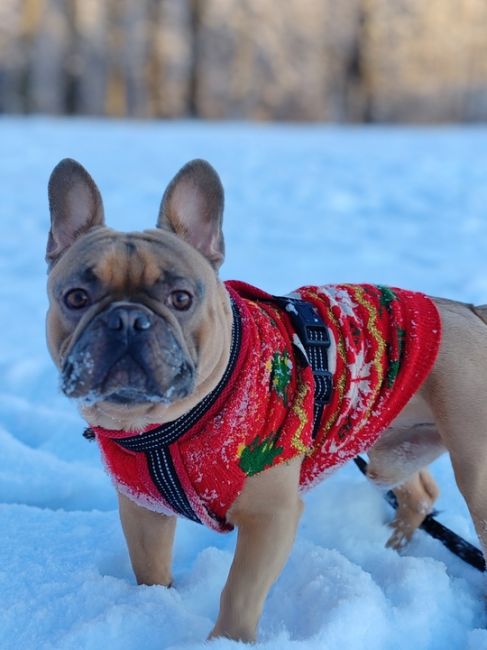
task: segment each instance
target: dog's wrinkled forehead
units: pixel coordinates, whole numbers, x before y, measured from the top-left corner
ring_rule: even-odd
[[[111,293],[119,295],[131,295],[141,290],[148,290],[163,284],[170,286],[189,282],[200,295],[204,292],[204,267],[208,265],[198,254],[173,234],[160,231],[147,231],[139,233],[119,233],[106,229],[101,229],[90,233],[75,243],[65,255],[59,266],[63,267],[58,274],[55,266],[53,270],[53,280],[56,285],[100,285]]]

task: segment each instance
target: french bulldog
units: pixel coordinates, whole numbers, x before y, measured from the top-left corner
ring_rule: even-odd
[[[217,274],[225,256],[222,229],[224,194],[218,174],[206,161],[194,160],[183,167],[169,184],[163,196],[156,229],[126,233],[106,228],[100,191],[86,170],[77,162],[65,158],[52,172],[48,187],[51,224],[47,246],[49,310],[47,316],[47,340],[51,356],[60,372],[62,391],[76,401],[99,445],[118,492],[121,521],[137,583],[170,586],[173,543],[177,514],[220,530],[238,527],[236,553],[221,598],[219,616],[210,634],[253,643],[267,593],[286,562],[303,508],[300,493],[354,453],[369,449],[368,477],[380,487],[393,487],[399,503],[388,544],[396,549],[406,543],[430,511],[439,491],[425,466],[447,449],[450,453],[458,486],[465,497],[483,547],[487,542],[487,401],[484,395],[487,364],[487,308],[369,285],[305,288],[292,296],[284,308],[265,293],[243,285],[222,282]],[[326,355],[333,386],[331,402],[323,408],[318,435],[313,425],[314,381],[305,346],[289,325],[290,314],[303,302],[312,305],[332,335]],[[323,468],[318,472],[308,459],[319,456]],[[381,340],[386,330],[395,336],[395,344]],[[338,320],[348,328],[343,338],[337,328]],[[350,409],[344,417],[337,405]]]

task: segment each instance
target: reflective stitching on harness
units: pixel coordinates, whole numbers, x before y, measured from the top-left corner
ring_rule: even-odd
[[[167,447],[158,450],[152,451],[147,454],[147,458],[151,475],[158,489],[174,510],[176,512],[196,522],[202,523],[194,512],[178,479],[171,459]]]

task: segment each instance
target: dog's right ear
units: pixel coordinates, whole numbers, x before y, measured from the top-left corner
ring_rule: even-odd
[[[195,159],[183,166],[169,184],[163,196],[159,212],[158,227],[170,229],[183,239],[196,248],[210,263],[217,271],[223,261],[224,257],[224,241],[222,229],[222,225],[224,202],[224,191],[218,174],[208,162],[200,159]]]
[[[74,160],[65,158],[54,169],[49,180],[48,189],[49,205],[51,217],[51,227],[47,244],[46,257],[47,262],[50,268],[59,258],[74,242],[78,237],[94,227],[104,225],[104,214],[101,196],[97,186],[84,167]]]

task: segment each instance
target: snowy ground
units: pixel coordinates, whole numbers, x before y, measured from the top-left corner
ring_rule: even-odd
[[[135,586],[117,517],[113,490],[100,464],[97,449],[81,437],[83,425],[73,406],[58,392],[56,375],[44,345],[45,271],[43,260],[48,221],[46,185],[51,168],[64,156],[76,157],[90,170],[101,188],[109,224],[126,230],[153,226],[164,185],[185,161],[194,157],[207,157],[221,173],[227,196],[226,220],[227,258],[222,275],[254,282],[277,294],[305,283],[343,281],[383,282],[474,302],[487,302],[487,130],[288,127],[204,124],[2,119],[0,123],[0,271],[0,316],[3,323],[0,350],[0,649],[79,649],[201,649],[216,616],[219,596],[231,560],[235,535],[219,535],[187,522],[179,523],[175,559],[175,590]],[[373,650],[487,650],[482,577],[421,532],[401,555],[384,549],[391,510],[351,465],[310,493],[291,559],[269,597],[260,628],[260,647],[272,649]],[[446,457],[432,467],[442,489],[441,520],[472,541],[476,537]],[[226,639],[211,642],[215,650],[236,647]]]

